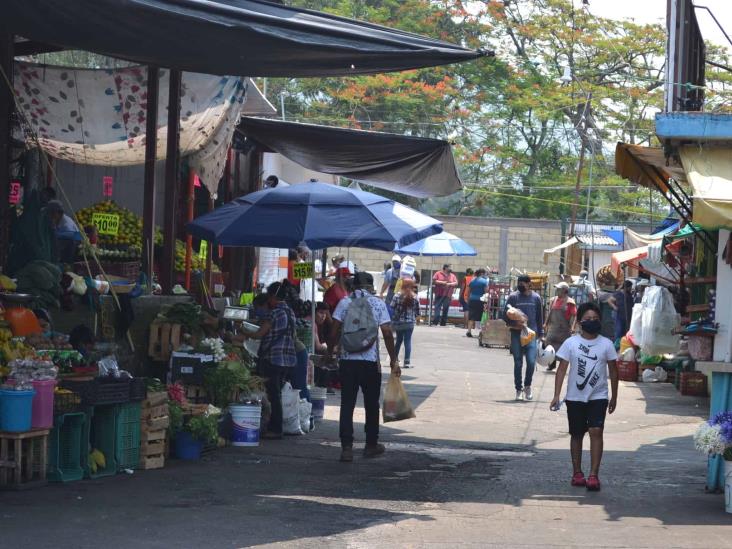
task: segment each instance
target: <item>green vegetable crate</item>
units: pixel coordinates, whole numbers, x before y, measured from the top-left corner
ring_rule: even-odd
[[[82,456],[87,454],[87,444],[83,437],[87,423],[87,415],[83,413],[67,413],[54,417],[54,426],[49,436],[49,449],[47,475],[48,480],[52,482],[68,482],[80,480],[84,477],[84,469],[82,465]]]
[[[116,433],[115,456],[117,462],[118,470],[129,469],[135,469],[139,466],[140,453],[141,401],[116,406],[117,410],[116,414],[115,429]]]

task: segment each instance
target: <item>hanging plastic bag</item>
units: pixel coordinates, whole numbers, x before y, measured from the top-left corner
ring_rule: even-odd
[[[680,318],[675,309],[672,296],[667,289],[659,286],[653,286],[646,289],[643,299],[642,328],[642,336],[640,340],[641,349],[645,355],[659,355],[678,352],[680,336],[674,333],[680,322]]]
[[[300,426],[303,433],[308,433],[310,429],[312,409],[312,404],[305,399],[301,399],[299,405],[299,410]]]
[[[528,327],[524,326],[521,332],[520,339],[522,348],[530,344],[536,337],[536,332]]]
[[[292,388],[289,382],[283,386],[281,393],[283,416],[283,433],[289,435],[302,435],[303,431],[301,430],[299,405],[300,399],[299,395],[300,391]]]
[[[383,419],[385,423],[413,418],[416,416],[400,378],[391,374],[385,390],[383,408]]]
[[[630,324],[629,331],[632,336],[633,341],[638,342],[642,341],[643,329],[642,319],[643,317],[643,304],[634,304],[632,311],[632,315]]]

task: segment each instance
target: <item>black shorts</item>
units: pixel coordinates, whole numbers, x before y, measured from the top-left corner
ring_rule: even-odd
[[[484,303],[479,300],[470,300],[468,304],[469,308],[469,320],[479,322],[481,321],[484,310]]]
[[[469,307],[468,302],[466,302],[462,296],[461,296],[459,300],[463,312],[467,312],[469,311]]]
[[[604,428],[604,424],[608,405],[608,399],[601,399],[599,400],[591,400],[587,402],[575,401],[566,401],[567,412],[570,436],[581,436],[585,434],[589,428]]]

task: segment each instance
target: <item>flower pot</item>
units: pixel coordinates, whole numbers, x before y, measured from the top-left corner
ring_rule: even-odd
[[[732,461],[724,460],[725,494],[725,509],[727,513],[732,513]]]
[[[177,433],[175,440],[175,453],[177,458],[183,460],[196,460],[200,459],[203,447],[203,443],[197,440],[193,439],[190,433],[183,431]]]

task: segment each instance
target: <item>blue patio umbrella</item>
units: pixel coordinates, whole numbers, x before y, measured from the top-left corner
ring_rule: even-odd
[[[477,256],[476,250],[466,242],[455,235],[444,231],[440,233],[423,239],[405,246],[397,246],[395,251],[402,254],[426,256]]]
[[[188,233],[223,246],[254,246],[292,249],[303,243],[313,250],[331,247],[359,247],[390,251],[396,246],[403,246],[442,232],[442,223],[437,220],[389,199],[367,192],[315,181],[279,188],[267,189],[243,196],[190,222],[187,226]]]

